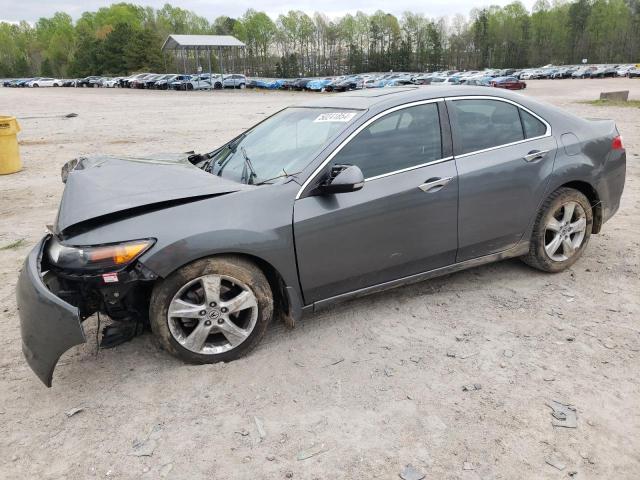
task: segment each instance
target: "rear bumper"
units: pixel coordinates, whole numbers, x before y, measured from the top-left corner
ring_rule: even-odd
[[[51,386],[53,372],[61,355],[70,348],[86,341],[83,329],[81,325],[79,310],[54,294],[44,283],[41,268],[42,251],[50,236],[45,236],[29,254],[20,273],[16,294],[20,320],[23,352],[28,364],[34,372],[47,387]]]
[[[605,164],[606,172],[604,178],[603,187],[599,189],[601,194],[601,199],[603,207],[603,224],[612,218],[619,208],[621,199],[624,189],[626,177],[626,151],[612,151]]]

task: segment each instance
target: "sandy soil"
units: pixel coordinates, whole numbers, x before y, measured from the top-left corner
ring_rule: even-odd
[[[148,333],[114,350],[95,352],[95,318],[85,324],[91,341],[65,354],[55,373],[53,389],[46,389],[23,361],[14,292],[18,271],[27,253],[54,218],[62,188],[58,171],[64,162],[80,154],[100,152],[121,153],[204,150],[219,144],[274,111],[311,95],[276,92],[216,92],[190,93],[76,89],[0,89],[0,112],[21,117],[23,172],[0,178],[0,248],[24,238],[23,245],[0,250],[0,479],[30,478],[329,479],[396,478],[408,463],[431,479],[570,478],[637,479],[640,471],[640,268],[639,264],[640,224],[636,208],[640,207],[640,110],[628,108],[593,107],[576,101],[596,98],[600,90],[630,89],[632,98],[640,98],[640,80],[615,79],[574,81],[531,81],[526,92],[587,117],[615,118],[628,151],[628,180],[620,211],[591,242],[584,257],[572,269],[557,275],[540,274],[514,259],[353,301],[305,318],[293,332],[275,324],[253,355],[227,365],[187,366],[157,349]],[[552,427],[550,400],[572,403],[577,409],[577,429]],[[481,390],[462,391],[467,384],[480,384]],[[70,417],[65,414],[76,407],[84,410]],[[565,465],[561,471],[546,461]],[[78,118],[60,118],[74,111]]]

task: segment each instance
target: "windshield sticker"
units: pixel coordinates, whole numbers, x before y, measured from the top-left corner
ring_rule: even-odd
[[[356,116],[356,113],[352,112],[333,112],[331,113],[324,113],[319,115],[313,122],[348,122]]]

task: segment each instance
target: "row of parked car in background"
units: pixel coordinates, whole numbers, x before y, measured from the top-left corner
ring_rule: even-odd
[[[56,87],[123,88],[177,90],[204,90],[228,88],[246,88],[248,81],[244,75],[236,74],[229,74],[225,75],[204,73],[191,75],[171,74],[140,73],[125,77],[114,77],[92,76],[75,79],[60,79],[41,77],[4,80],[3,87]]]
[[[280,78],[251,78],[241,74],[214,74],[206,73],[190,74],[172,74],[140,73],[124,77],[91,76],[79,79],[59,79],[47,77],[28,78],[4,80],[3,87],[87,87],[148,89],[167,90],[207,90],[229,88],[248,88],[337,92],[367,88],[377,88],[408,85],[474,85],[519,90],[526,88],[525,80],[551,79],[623,77],[640,78],[640,64],[626,64],[624,65],[587,65],[559,66],[548,65],[543,67],[518,70],[514,69],[493,69],[462,71],[449,70],[426,73],[394,72],[372,73],[321,77],[284,79]]]

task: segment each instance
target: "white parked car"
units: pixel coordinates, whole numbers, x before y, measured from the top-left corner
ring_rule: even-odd
[[[124,77],[115,77],[113,78],[107,78],[102,81],[102,86],[106,88],[115,88],[120,86],[120,80]]]
[[[247,83],[247,79],[244,75],[236,74],[229,75],[225,75],[223,81],[223,88],[245,88]]]
[[[618,68],[616,72],[617,76],[624,77],[628,75],[629,71],[635,68],[634,65],[623,65]]]
[[[62,84],[62,80],[48,77],[44,77],[40,78],[36,78],[26,84],[29,87],[60,87]]]
[[[523,71],[520,76],[521,81],[522,80],[528,80],[533,79],[538,77],[542,74],[542,70],[531,70],[529,71]]]
[[[191,77],[176,81],[173,81],[170,88],[176,90],[210,90],[212,87],[210,80],[201,76],[191,76]]]

